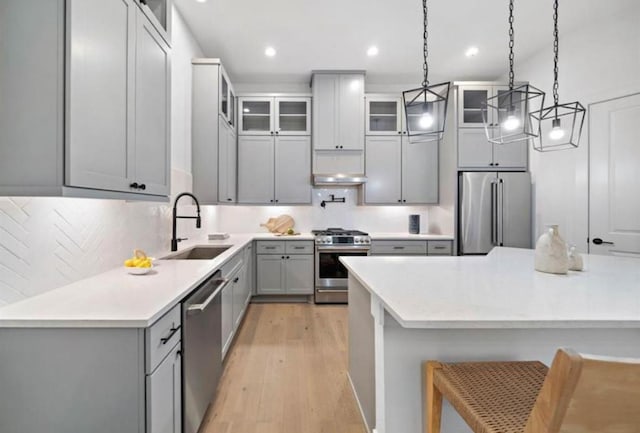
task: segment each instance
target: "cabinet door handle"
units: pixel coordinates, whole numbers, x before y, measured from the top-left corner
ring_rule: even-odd
[[[403,201],[400,199],[396,200],[400,203]]]
[[[140,184],[139,187],[139,189],[144,190],[146,189],[146,185],[144,184]]]
[[[275,133],[272,131],[270,131],[270,134],[272,135]]]
[[[176,327],[175,327],[172,326],[171,330],[170,328],[170,332],[166,337],[162,338],[161,339],[162,344],[164,345],[172,338],[174,334],[180,330],[180,326]]]
[[[499,166],[499,163],[496,163],[493,165],[498,166]]]
[[[237,283],[239,281],[239,277],[235,277],[233,281],[233,283]]]
[[[340,145],[340,149],[343,149],[343,147],[344,146]]]
[[[493,166],[495,164],[493,163],[489,163],[489,166]]]
[[[402,134],[402,132],[401,131],[397,131],[398,134]]]
[[[406,248],[403,246],[394,246],[393,249],[396,250],[403,250]]]
[[[334,147],[337,149],[340,147],[337,145]]]
[[[274,250],[277,248],[274,246],[265,246],[264,248],[268,250]]]
[[[279,131],[276,131],[275,134],[278,135],[279,133]]]
[[[285,259],[285,256],[281,256],[281,259]]]
[[[442,246],[434,246],[434,249],[438,250],[442,250],[446,249],[446,247]]]
[[[144,5],[147,5],[147,0],[140,0],[140,3]]]
[[[298,250],[303,249],[305,249],[305,247],[299,246],[294,246],[293,248]]]
[[[290,259],[290,256],[286,256],[286,259]]]
[[[404,202],[402,203],[406,203],[406,199],[401,200]]]
[[[227,198],[227,201],[232,201],[232,198]]]
[[[129,187],[131,188],[138,189],[139,187],[138,183],[136,182],[134,182],[130,184]]]

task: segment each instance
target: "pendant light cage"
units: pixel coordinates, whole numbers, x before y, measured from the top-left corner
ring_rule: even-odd
[[[544,92],[529,84],[514,86],[515,77],[514,70],[514,45],[515,41],[514,22],[514,0],[510,0],[509,5],[509,89],[504,91],[498,90],[497,94],[481,104],[481,112],[487,138],[491,143],[504,144],[528,140],[538,135],[531,117],[532,113],[541,113],[545,96]]]
[[[451,83],[446,82],[430,85],[428,77],[429,72],[428,57],[428,11],[427,0],[423,0],[423,68],[424,78],[421,87],[403,92],[403,102],[405,110],[407,132],[410,139],[417,139],[421,141],[438,140],[443,136],[445,128],[448,100]]]
[[[528,83],[508,90],[500,91],[481,105],[481,111],[488,141],[498,144],[505,144],[528,140],[537,136],[537,130],[532,118],[532,112],[540,116],[544,102],[545,93]]]
[[[425,141],[440,139],[444,133],[446,116],[448,104],[448,97],[450,89],[450,81],[433,85],[410,90],[403,92],[407,130],[409,137],[415,137]]]
[[[582,132],[586,110],[580,102],[575,102],[560,104],[558,90],[559,86],[558,79],[559,42],[558,19],[558,0],[554,0],[554,7],[554,82],[553,87],[554,105],[543,108],[540,113],[532,113],[531,117],[537,132],[532,146],[536,151],[543,152],[572,149],[578,147]]]

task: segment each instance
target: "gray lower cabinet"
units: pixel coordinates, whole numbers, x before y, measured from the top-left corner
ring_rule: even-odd
[[[236,254],[228,263],[223,266],[223,276],[229,280],[229,281],[222,291],[221,298],[221,313],[222,325],[221,329],[222,337],[222,353],[223,359],[226,354],[241,323],[252,295],[251,286],[249,282],[250,268],[252,263],[245,258],[254,250],[251,244]],[[229,268],[229,273],[225,275],[225,268]]]
[[[373,240],[370,254],[374,256],[450,256],[453,254],[453,241],[447,240]]]
[[[438,141],[413,142],[406,136],[367,136],[366,141],[365,168],[367,179],[365,186],[365,204],[430,204],[438,202],[439,183],[438,160]]]
[[[311,144],[309,136],[276,136],[242,135],[238,141],[238,202],[250,204],[302,204],[311,203]]]
[[[0,67],[0,88],[4,89],[0,116],[0,194],[5,195],[49,196],[70,195],[111,198],[154,199],[169,194],[170,49],[134,0],[103,1],[99,0],[35,0],[27,2],[3,2],[0,20],[5,45],[10,48]],[[31,61],[39,58],[37,66]]]
[[[182,373],[181,368],[182,363],[181,350],[181,346],[179,342],[152,373],[146,377],[147,433],[180,433],[182,429],[182,420],[181,377]]]
[[[0,432],[5,433],[48,432],[56,433],[79,432],[106,433],[181,433],[182,382],[181,375],[181,305],[178,304],[148,328],[4,328],[0,329],[0,420]]]
[[[269,241],[265,242],[257,241],[257,251],[266,253],[256,255],[256,277],[257,293],[263,295],[278,294],[309,295],[313,294],[314,284],[314,264],[313,241]]]

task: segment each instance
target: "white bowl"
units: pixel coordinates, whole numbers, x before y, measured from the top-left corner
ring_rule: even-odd
[[[135,275],[144,275],[148,273],[153,269],[153,264],[152,266],[147,268],[137,267],[125,267],[126,271],[130,274]]]

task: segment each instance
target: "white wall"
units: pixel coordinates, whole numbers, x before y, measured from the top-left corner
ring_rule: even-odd
[[[592,103],[640,91],[640,2],[628,2],[630,6],[624,11],[604,22],[585,23],[583,27],[567,34],[562,33],[562,24],[560,20],[560,102],[572,102],[578,100],[586,107]],[[534,208],[536,237],[540,235],[546,223],[559,223],[562,234],[568,242],[577,245],[580,250],[586,251],[588,231],[588,114],[579,149],[556,152],[540,153],[532,150],[530,161],[534,184]],[[549,33],[548,48],[525,60],[516,57],[516,78],[527,81],[547,92],[546,105],[552,105],[553,62],[551,22],[549,22]]]
[[[171,207],[165,203],[142,203],[111,200],[0,197],[0,306],[26,298],[121,265],[123,260],[131,255],[133,248],[141,248],[150,253],[168,249],[171,233]],[[202,51],[175,8],[173,18],[172,71],[172,192],[191,190],[191,57],[202,56]],[[192,237],[213,230],[206,224],[216,220],[208,216],[213,208],[205,210],[203,230],[196,232],[192,220],[179,221],[179,235]],[[192,206],[185,206],[182,212],[192,212]]]

